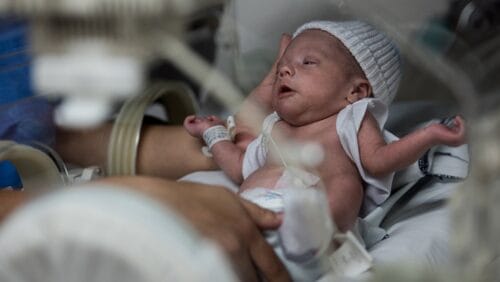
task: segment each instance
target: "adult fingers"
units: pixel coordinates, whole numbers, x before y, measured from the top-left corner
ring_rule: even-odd
[[[276,61],[280,61],[279,60],[290,43],[292,39],[292,36],[289,34],[285,33],[281,35],[280,42],[280,46],[279,53],[278,57]]]
[[[282,215],[260,207],[253,203],[244,199],[240,199],[247,212],[253,221],[261,230],[274,229],[278,228],[282,222]]]
[[[204,236],[213,240],[221,247],[227,256],[230,263],[237,276],[239,277],[240,281],[258,281],[258,279],[256,268],[253,263],[250,252],[248,251],[249,247],[244,243],[247,241],[242,239],[242,235],[234,231],[232,226],[226,226],[224,223],[220,224],[215,228],[213,224],[205,224],[207,223],[198,226],[201,230]]]
[[[264,79],[263,82],[265,85],[272,84],[274,80],[274,75],[275,77],[277,66],[278,64],[280,59],[291,41],[291,35],[289,34],[283,33],[280,39],[279,47],[279,51],[277,56],[270,70]]]
[[[258,236],[254,236],[253,240],[251,240],[250,250],[250,254],[255,265],[262,277],[264,281],[291,281],[289,274],[284,266],[271,247],[260,234]]]
[[[256,228],[256,226],[262,229],[277,228],[281,222],[280,216],[271,211],[262,208],[252,203],[245,200],[241,200],[244,206],[253,222],[239,222],[237,229],[241,231],[240,235],[244,236],[248,245],[248,249],[245,249],[246,253],[249,253],[254,264],[263,281],[291,281],[290,277],[285,267],[272,248],[265,239],[261,232]]]
[[[285,33],[281,36],[280,40],[278,56],[276,58],[271,71],[273,75],[276,73],[276,69],[279,62],[286,49],[290,43],[292,39],[291,35],[286,33]]]
[[[261,274],[264,281],[291,281],[288,272],[270,245],[269,245],[260,232],[250,228],[244,228],[244,226],[240,226],[240,227],[248,237],[250,255],[259,273]],[[278,228],[282,221],[282,216],[269,210],[260,207],[242,198],[241,202],[255,225],[262,230],[269,229],[274,229]]]

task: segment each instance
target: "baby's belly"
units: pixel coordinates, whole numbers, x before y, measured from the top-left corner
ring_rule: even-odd
[[[253,173],[247,178],[243,182],[240,187],[240,193],[248,189],[254,188],[256,187],[273,188],[276,184],[279,178],[282,176],[284,168],[282,166],[272,165],[267,165],[260,168]]]

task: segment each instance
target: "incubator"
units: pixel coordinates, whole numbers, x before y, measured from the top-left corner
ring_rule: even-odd
[[[426,155],[427,169],[417,165],[396,176],[394,183],[398,187],[384,204],[364,218],[359,230],[367,236],[362,247],[352,233],[343,234],[344,250],[335,258],[339,268],[347,269],[326,277],[324,281],[495,281],[500,278],[498,257],[499,211],[496,203],[499,198],[500,146],[499,90],[498,77],[500,66],[499,1],[399,1],[323,0],[312,3],[297,0],[245,1],[88,0],[84,1],[17,0],[0,2],[0,13],[25,17],[32,24],[33,84],[36,93],[59,101],[53,118],[58,127],[90,128],[113,118],[114,123],[109,146],[107,167],[73,168],[64,163],[50,148],[32,143],[0,142],[0,160],[10,160],[19,171],[25,189],[43,186],[56,187],[97,178],[103,175],[132,175],[136,173],[137,152],[144,115],[153,104],[160,104],[171,124],[179,124],[189,114],[217,109],[223,115],[234,113],[245,96],[259,81],[269,68],[275,55],[279,34],[289,32],[308,19],[344,19],[359,18],[371,22],[396,40],[402,51],[405,67],[397,101],[391,108],[386,127],[399,134],[404,134],[430,120],[459,112],[467,118],[470,148],[455,150],[440,147]],[[216,6],[218,17],[214,60],[210,63],[190,48],[187,26],[190,18]],[[149,63],[165,58],[199,88],[197,93],[186,80],[151,83],[147,76]],[[283,147],[286,160],[303,165],[321,158],[316,147],[299,148],[293,143]],[[220,172],[201,171],[187,175],[180,180],[222,185],[234,190],[239,189]],[[139,212],[159,216],[155,207],[150,211],[144,199],[134,200],[127,195],[115,195],[127,203],[117,209],[137,208]],[[212,246],[194,243],[189,244],[206,251],[200,261],[214,259],[214,267],[219,267],[219,253],[211,251]],[[49,211],[48,206],[60,199],[56,197],[46,199],[32,210],[57,213],[57,207]],[[26,211],[12,230],[20,230],[34,221]],[[92,202],[90,193],[70,193],[58,197],[73,201],[79,196]],[[116,216],[100,201],[91,207],[110,211],[109,218]],[[222,271],[220,280],[231,281],[234,277]],[[139,222],[133,222],[142,228],[152,228]],[[116,196],[104,191],[103,198]],[[81,205],[79,213],[91,206]],[[182,223],[178,234],[186,232]],[[87,226],[103,224],[89,221]],[[203,273],[192,279],[203,279]],[[137,263],[147,269],[147,263]],[[6,239],[13,240],[13,233]]]

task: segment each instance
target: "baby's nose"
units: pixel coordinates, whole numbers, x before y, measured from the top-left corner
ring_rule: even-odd
[[[279,76],[282,77],[287,76],[291,76],[293,75],[293,71],[292,68],[285,64],[284,64],[280,66],[279,71]]]

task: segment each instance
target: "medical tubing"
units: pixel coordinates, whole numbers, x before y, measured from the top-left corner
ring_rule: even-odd
[[[107,175],[136,175],[136,169],[137,150],[139,145],[141,129],[144,115],[148,107],[157,101],[163,105],[168,115],[170,124],[182,124],[185,116],[196,113],[199,109],[192,91],[185,83],[173,82],[158,83],[149,87],[140,95],[134,97],[125,102],[120,111],[113,125],[108,147],[107,166],[106,171]]]
[[[69,5],[60,1],[44,1],[22,0],[14,1],[0,1],[0,12],[13,12],[22,16],[36,14],[63,14],[71,16],[80,16],[87,17],[95,15],[114,16],[128,16],[135,17],[139,16],[150,17],[160,14],[174,15],[186,17],[204,10],[208,8],[224,4],[223,0],[206,0],[202,1],[192,0],[156,0],[152,1],[134,0],[118,0],[92,1],[96,3],[80,5]],[[90,1],[81,1],[84,2],[92,2]]]
[[[243,103],[244,96],[236,85],[218,70],[212,66],[198,54],[191,49],[188,45],[172,35],[165,35],[163,42],[161,51],[163,56],[169,61],[208,91],[212,95],[227,109],[234,111]]]
[[[64,181],[64,183],[68,184],[71,182],[69,174],[68,168],[63,160],[59,154],[53,149],[49,146],[40,142],[36,141],[31,141],[26,144],[43,152],[48,156],[49,156],[57,168],[62,177]]]
[[[59,169],[50,157],[42,151],[29,146],[20,144],[10,141],[0,140],[0,160],[8,160],[15,166],[21,178],[24,191],[39,191],[43,188],[50,188],[52,189],[62,187],[66,184],[64,178],[60,173]]]

